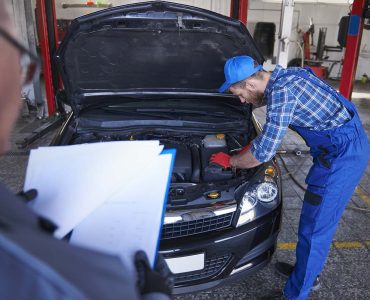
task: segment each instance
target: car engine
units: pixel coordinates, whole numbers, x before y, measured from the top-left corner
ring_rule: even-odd
[[[248,143],[248,139],[247,135],[234,135],[219,133],[197,137],[191,136],[188,140],[181,143],[172,143],[166,139],[159,139],[164,145],[166,149],[172,148],[176,148],[176,158],[173,172],[171,182],[193,182],[191,183],[221,181],[230,179],[233,177],[233,173],[231,169],[226,170],[219,166],[215,165],[210,165],[209,162],[211,155],[220,152],[231,154],[235,153]]]
[[[233,154],[239,150],[249,142],[247,134],[229,134],[219,133],[203,135],[199,135],[180,133],[156,133],[156,132],[132,134],[133,135],[105,134],[95,133],[80,134],[77,138],[73,139],[72,144],[110,141],[121,140],[158,140],[163,144],[165,149],[176,149],[176,157],[173,171],[171,179],[171,183],[183,183],[190,182],[195,183],[221,181],[233,178],[233,174],[232,170],[226,170],[219,166],[209,164],[209,160],[211,155],[219,152],[223,152],[229,154]]]
[[[216,134],[212,135],[207,135],[200,139],[192,139],[192,143],[186,144],[173,144],[164,142],[165,148],[176,148],[176,158],[173,172],[171,182],[208,182],[228,179],[232,178],[232,174],[231,170],[225,170],[218,166],[209,164],[210,155],[220,152],[230,153],[230,151],[226,142],[226,136],[223,134]]]

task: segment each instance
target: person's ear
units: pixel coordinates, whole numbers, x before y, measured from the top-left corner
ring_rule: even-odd
[[[255,91],[256,89],[256,85],[253,79],[248,79],[250,80],[246,80],[245,83],[246,88],[251,91]]]

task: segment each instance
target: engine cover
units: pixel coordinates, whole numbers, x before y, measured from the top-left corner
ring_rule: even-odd
[[[186,145],[172,144],[166,144],[164,149],[176,149],[176,155],[173,172],[172,175],[171,182],[184,182],[189,181],[191,180],[192,172],[192,164],[191,151]]]

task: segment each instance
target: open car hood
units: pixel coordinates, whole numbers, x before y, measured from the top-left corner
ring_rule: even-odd
[[[249,55],[261,64],[264,59],[248,31],[242,23],[234,19],[202,9],[174,3],[155,1],[115,7],[77,18],[71,24],[69,31],[58,50],[56,59],[62,78],[68,101],[77,110],[97,101],[104,101],[105,97],[95,97],[105,95],[123,95],[148,91],[158,93],[166,92],[175,93],[215,93],[224,80],[223,67],[228,58],[238,55]]]

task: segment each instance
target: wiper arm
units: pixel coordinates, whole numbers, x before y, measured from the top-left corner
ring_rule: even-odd
[[[173,120],[174,116],[170,114],[195,115],[199,115],[209,117],[215,117],[230,120],[241,119],[244,117],[239,113],[240,118],[230,117],[230,115],[222,111],[206,111],[189,109],[173,108],[136,108],[128,109],[124,107],[116,106],[110,106],[106,107],[99,108],[108,112],[118,114],[124,113],[127,114],[135,114],[135,113],[139,115],[152,117],[163,118]]]
[[[191,114],[209,116],[219,117],[229,119],[231,118],[223,112],[211,112],[213,111],[208,112],[195,110],[171,108],[139,108],[141,109],[137,109],[137,111],[142,112],[159,112],[176,113]]]
[[[148,113],[139,111],[138,109],[132,110],[126,110],[119,107],[102,107],[104,108],[99,108],[102,109],[104,111],[117,114],[125,113],[128,114],[139,114],[139,115],[152,117],[170,119],[170,120],[174,119],[170,116],[165,114]]]

